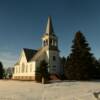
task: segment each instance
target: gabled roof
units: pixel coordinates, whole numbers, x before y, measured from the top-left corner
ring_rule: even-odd
[[[37,53],[37,50],[30,49],[24,48],[23,48],[27,61],[27,62],[31,60],[33,56]]]

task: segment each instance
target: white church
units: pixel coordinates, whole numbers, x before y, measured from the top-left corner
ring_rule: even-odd
[[[14,68],[13,79],[18,80],[37,80],[35,79],[37,74],[36,73],[36,69],[39,68],[40,64],[41,61],[45,60],[48,64],[48,70],[50,74],[52,74],[61,75],[61,74],[63,71],[61,64],[60,55],[59,56],[60,51],[59,53],[58,43],[58,39],[55,33],[54,32],[52,23],[51,18],[52,17],[48,17],[48,21],[47,23],[46,30],[42,37],[42,47],[38,50],[29,49],[25,48],[22,49],[21,54],[18,61],[14,66]]]

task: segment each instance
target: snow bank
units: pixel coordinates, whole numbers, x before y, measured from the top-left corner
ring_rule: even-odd
[[[42,85],[44,84],[37,83],[33,81],[14,81],[4,80],[0,80],[0,100],[97,100],[95,96],[92,94],[95,92],[100,92],[100,82],[76,82],[78,81],[74,82],[63,82],[65,81],[61,82],[62,81],[55,82],[51,82],[53,83]]]

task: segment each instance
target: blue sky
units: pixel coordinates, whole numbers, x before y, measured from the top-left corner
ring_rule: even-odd
[[[100,0],[40,0],[0,0],[0,59],[3,63],[4,67],[12,67],[14,63],[18,60],[19,55],[22,48],[30,48],[35,49],[41,47],[41,38],[45,30],[46,25],[48,16],[52,16],[52,19],[55,33],[58,37],[59,39],[59,43],[60,55],[63,56],[67,57],[69,54],[71,49],[72,43],[73,37],[74,39],[75,32],[79,31],[79,30],[83,32],[88,42],[90,47],[92,48],[91,52],[93,53],[95,57],[100,58],[100,9]]]

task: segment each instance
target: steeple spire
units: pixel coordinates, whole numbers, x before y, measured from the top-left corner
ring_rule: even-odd
[[[49,15],[47,24],[46,29],[46,33],[49,34],[53,34],[54,32],[52,22],[51,17]]]

